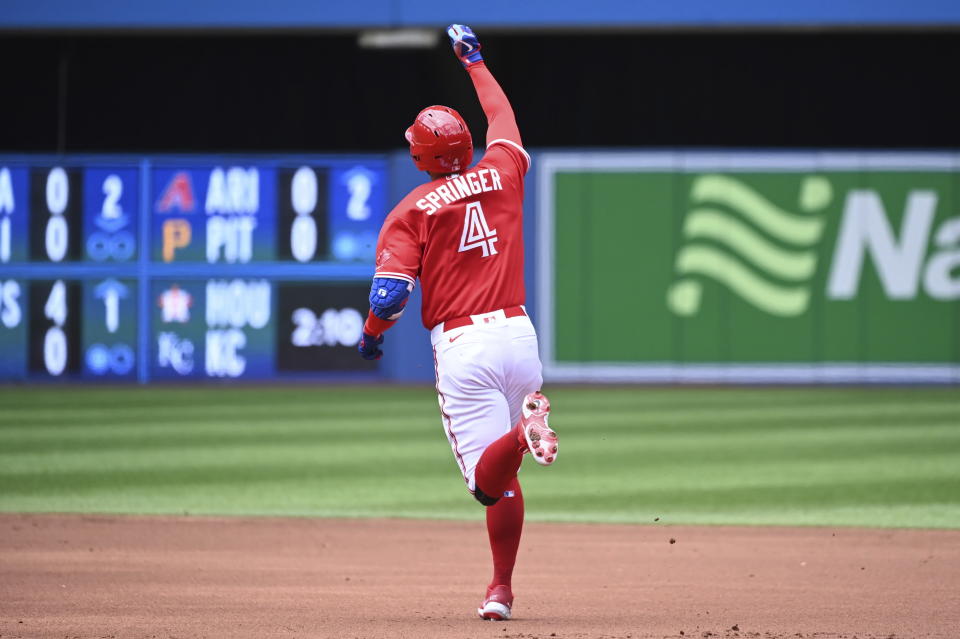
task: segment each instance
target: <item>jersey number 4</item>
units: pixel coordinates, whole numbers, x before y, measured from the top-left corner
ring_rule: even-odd
[[[491,230],[486,220],[480,202],[467,203],[464,224],[460,245],[459,252],[465,252],[479,247],[482,251],[482,258],[498,254],[494,245],[498,240],[496,229]]]

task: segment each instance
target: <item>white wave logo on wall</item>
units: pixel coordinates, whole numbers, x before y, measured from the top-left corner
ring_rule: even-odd
[[[826,177],[810,176],[803,179],[798,194],[798,213],[783,209],[746,184],[729,176],[713,174],[699,176],[694,180],[690,195],[692,206],[683,225],[683,244],[677,255],[675,267],[677,278],[667,292],[667,305],[678,316],[694,316],[700,309],[704,278],[717,282],[753,306],[772,315],[790,318],[804,313],[810,303],[811,283],[817,264],[817,248],[825,227],[824,211],[833,199],[833,189]]]

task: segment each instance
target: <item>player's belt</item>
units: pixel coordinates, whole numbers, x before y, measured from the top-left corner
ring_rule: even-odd
[[[442,332],[475,324],[482,324],[487,323],[499,316],[500,311],[495,311],[487,313],[466,316],[449,320],[442,323]],[[514,306],[501,309],[505,318],[526,316],[527,314],[522,306]]]

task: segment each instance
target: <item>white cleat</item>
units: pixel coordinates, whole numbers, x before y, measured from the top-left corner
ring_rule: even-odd
[[[499,585],[488,588],[486,597],[481,606],[477,611],[479,616],[484,620],[505,621],[511,619],[511,611],[513,599],[513,595],[511,590],[508,586],[502,585]]]
[[[558,455],[558,436],[547,424],[550,407],[549,401],[540,391],[526,395],[522,408],[521,429],[527,449],[537,463],[547,466],[555,462]]]

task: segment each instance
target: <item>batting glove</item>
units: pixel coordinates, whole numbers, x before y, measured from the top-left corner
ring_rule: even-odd
[[[450,38],[453,49],[456,55],[460,60],[464,67],[468,67],[472,64],[483,61],[480,51],[481,47],[480,43],[476,35],[471,28],[465,25],[453,24],[447,28],[447,33]]]
[[[379,347],[384,341],[383,336],[374,336],[364,332],[358,346],[358,351],[363,359],[373,361],[382,358],[383,352]]]

